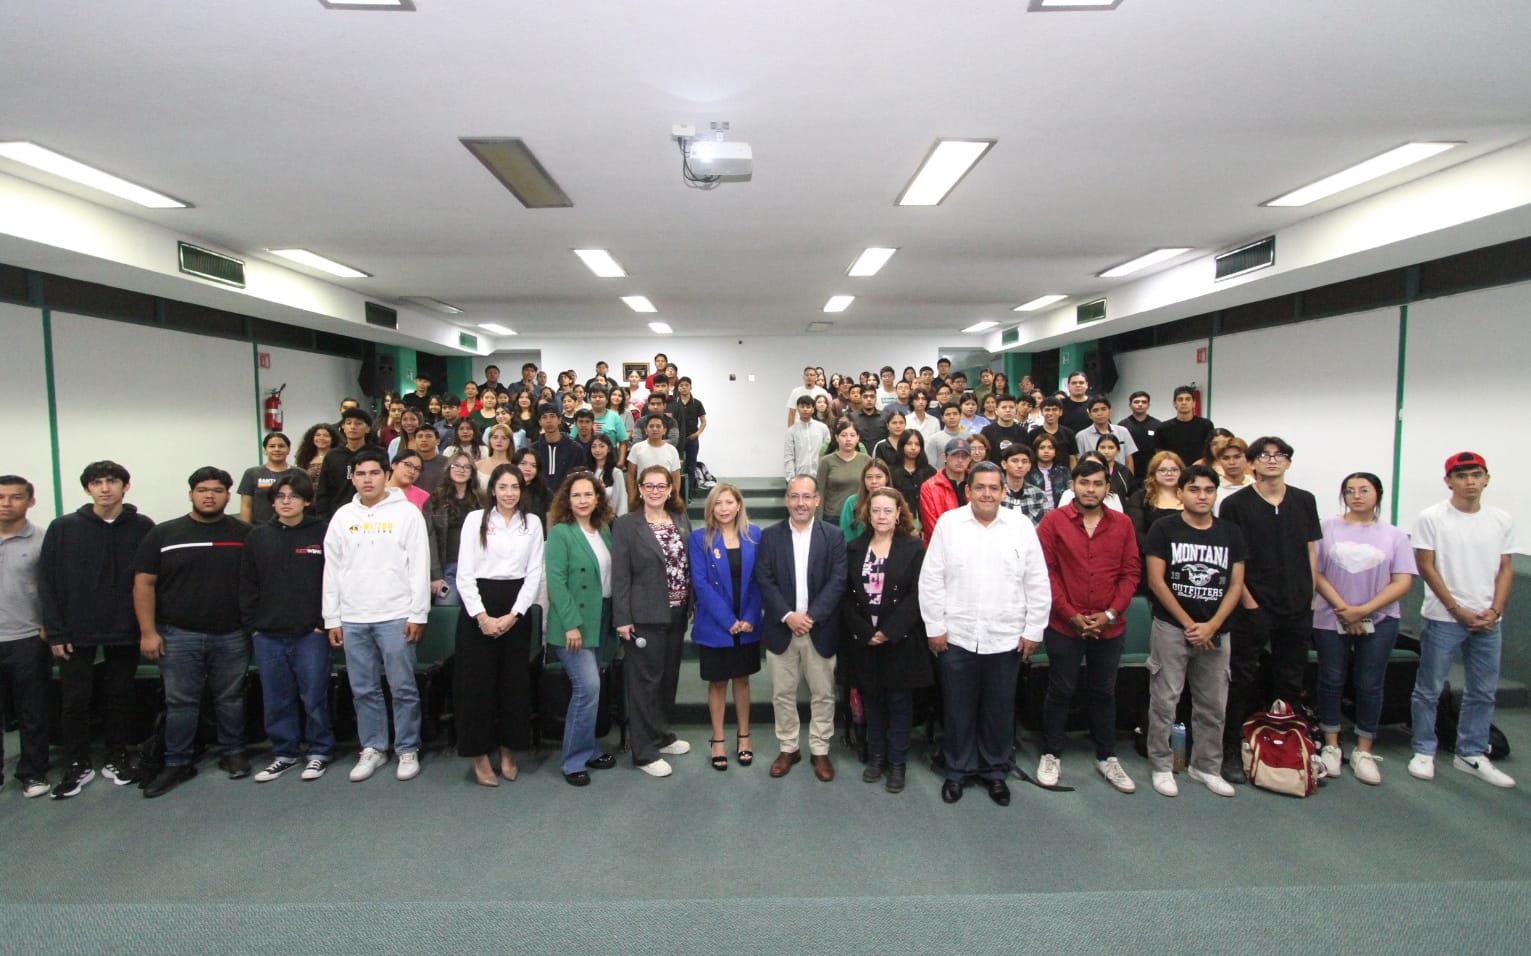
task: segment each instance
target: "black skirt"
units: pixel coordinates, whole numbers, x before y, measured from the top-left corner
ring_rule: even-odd
[[[761,669],[760,642],[740,643],[736,634],[734,647],[720,647],[697,646],[701,679],[710,682],[725,681],[754,674]]]

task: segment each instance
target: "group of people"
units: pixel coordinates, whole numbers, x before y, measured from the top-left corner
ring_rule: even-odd
[[[118,462],[95,461],[79,477],[90,502],[39,530],[26,520],[34,489],[20,476],[0,476],[0,663],[22,730],[16,775],[26,796],[72,797],[96,776],[89,722],[100,653],[106,750],[101,776],[157,798],[193,776],[203,695],[216,711],[218,766],[233,779],[252,774],[244,733],[244,673],[254,648],[273,756],[253,777],[319,779],[338,756],[327,695],[333,649],[343,650],[361,749],[349,779],[368,780],[395,755],[398,780],[420,773],[421,711],[414,657],[434,604],[457,606],[454,697],[458,752],[483,787],[518,778],[517,752],[530,745],[532,649],[542,640],[570,679],[560,770],[574,787],[617,762],[596,740],[601,672],[620,646],[633,764],[651,777],[671,774],[669,758],[691,750],[671,727],[684,643],[689,633],[708,687],[710,766],[751,765],[749,678],[765,665],[771,681],[777,751],[768,773],[784,777],[803,758],[797,694],[806,681],[811,704],[806,743],[814,775],[831,781],[838,687],[858,697],[866,742],[865,781],[904,790],[916,697],[927,687],[940,699],[942,799],[955,803],[973,783],[1004,805],[1015,760],[1015,690],[1022,665],[1045,647],[1049,672],[1037,782],[1059,784],[1069,708],[1084,667],[1096,770],[1117,791],[1137,788],[1116,754],[1115,686],[1128,605],[1141,592],[1151,596],[1149,762],[1154,790],[1174,797],[1170,731],[1186,684],[1192,700],[1190,779],[1228,797],[1243,780],[1239,725],[1254,710],[1265,655],[1275,697],[1300,701],[1308,647],[1319,650],[1318,712],[1326,771],[1341,773],[1340,692],[1354,669],[1356,741],[1347,758],[1358,781],[1381,782],[1372,749],[1403,596],[1418,573],[1428,586],[1413,714],[1412,776],[1434,776],[1435,710],[1449,664],[1460,649],[1467,674],[1454,766],[1499,786],[1514,785],[1486,756],[1514,534],[1509,515],[1480,501],[1489,480],[1484,458],[1466,451],[1446,461],[1447,500],[1424,511],[1410,538],[1381,519],[1382,480],[1363,471],[1344,478],[1341,514],[1321,521],[1313,494],[1284,483],[1294,450],[1275,435],[1245,443],[1194,414],[1194,392],[1177,389],[1174,421],[1149,418],[1150,396],[1134,392],[1130,417],[1111,425],[1110,404],[1077,375],[1029,427],[1030,398],[981,373],[996,418],[971,415],[982,403],[944,363],[913,392],[885,367],[877,385],[834,383],[848,413],[829,430],[815,417],[822,370],[810,368],[790,399],[784,522],[754,526],[737,485],[715,484],[693,529],[663,411],[651,414],[621,476],[616,447],[595,435],[589,460],[560,452],[575,441],[546,403],[529,459],[510,459],[504,432],[486,471],[478,455],[450,451],[427,491],[418,487],[435,446],[420,427],[391,454],[373,437],[368,412],[348,404],[317,474],[286,464],[286,436],[268,435],[265,460],[239,482],[213,465],[188,476],[189,513],[157,525],[126,501],[132,478]],[[164,686],[164,767],[147,778],[129,755],[133,677],[140,657],[158,662]],[[64,774],[51,788],[43,694],[56,658],[62,683]],[[940,408],[938,432],[920,397],[931,390],[958,397]],[[738,730],[731,749],[724,730],[730,688]],[[427,381],[410,407],[430,408]],[[227,513],[232,493],[241,494],[240,518]],[[518,395],[537,387],[532,365]]]

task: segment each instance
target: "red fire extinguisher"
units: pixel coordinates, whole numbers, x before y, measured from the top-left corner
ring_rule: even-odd
[[[1203,413],[1202,408],[1202,390],[1198,383],[1192,382],[1190,386],[1193,396],[1193,415],[1200,417]]]
[[[284,416],[281,398],[281,394],[285,387],[285,383],[279,387],[268,391],[264,404],[265,422],[266,431],[278,431],[282,429]]]

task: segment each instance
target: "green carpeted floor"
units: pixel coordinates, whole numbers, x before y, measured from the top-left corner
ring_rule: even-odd
[[[756,766],[718,773],[707,767],[704,728],[678,727],[695,747],[668,780],[651,780],[623,762],[582,791],[565,785],[553,760],[523,758],[521,779],[492,791],[470,784],[464,760],[429,754],[417,781],[398,783],[391,769],[360,785],[345,780],[349,759],[321,781],[231,782],[204,761],[200,777],[158,801],[99,779],[72,801],[23,800],[12,782],[0,794],[0,944],[5,952],[625,952],[892,952],[1053,948],[1067,952],[1440,952],[1457,948],[1523,954],[1531,923],[1531,773],[1507,760],[1503,768],[1527,778],[1521,789],[1502,792],[1439,763],[1438,780],[1425,784],[1406,775],[1407,742],[1395,727],[1383,731],[1384,786],[1370,789],[1347,775],[1302,802],[1240,787],[1237,799],[1219,799],[1185,780],[1175,801],[1152,793],[1145,765],[1123,741],[1124,762],[1141,787],[1135,796],[1118,795],[1095,775],[1083,737],[1073,738],[1063,768],[1073,793],[1049,793],[1015,781],[1012,806],[997,808],[980,790],[947,807],[924,760],[912,762],[909,791],[896,797],[860,782],[856,760],[837,748],[838,779],[820,784],[803,763],[782,781],[766,776],[774,748],[768,725],[755,727]],[[1531,746],[1531,711],[1502,709],[1497,719],[1514,745]]]

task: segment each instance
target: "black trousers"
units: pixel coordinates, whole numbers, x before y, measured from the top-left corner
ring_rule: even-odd
[[[69,659],[60,661],[62,746],[70,763],[91,763],[91,705],[94,694],[94,664],[99,648],[104,658],[102,670],[105,717],[105,742],[110,753],[128,746],[127,736],[133,708],[133,683],[140,655],[138,644],[91,645],[76,643]]]
[[[10,701],[18,721],[21,752],[15,774],[19,778],[44,779],[49,766],[46,707],[46,694],[50,678],[51,652],[48,645],[35,636],[0,643],[0,712],[4,711],[4,701]],[[3,779],[4,749],[4,735],[0,733],[0,779]]]
[[[669,731],[674,710],[688,611],[682,606],[671,609],[671,620],[665,624],[641,623],[634,625],[634,639],[623,642],[623,665],[628,712],[631,747],[634,764],[640,766],[661,758],[659,748],[674,741],[675,735]],[[642,648],[636,643],[639,636],[646,642]]]
[[[1049,663],[1048,683],[1043,710],[1043,733],[1046,752],[1060,756],[1064,746],[1064,735],[1082,664],[1087,667],[1090,723],[1098,761],[1115,756],[1116,682],[1123,644],[1122,638],[1092,639],[1071,637],[1048,627],[1043,634]]]
[[[483,635],[476,620],[464,609],[459,618],[455,644],[454,681],[459,756],[472,757],[494,754],[501,747],[524,749],[530,746],[531,693],[529,656],[533,636],[529,621],[523,616],[509,631],[495,638]],[[487,614],[498,617],[510,612],[521,590],[522,580],[476,580]]]
[[[1013,650],[981,655],[950,644],[947,650],[938,657],[943,689],[943,751],[946,778],[961,782],[974,777],[986,780],[1005,780],[1014,765],[1015,718],[1015,696],[1021,661],[1020,652]]]
[[[1233,615],[1231,623],[1230,674],[1224,729],[1224,757],[1238,754],[1242,738],[1242,723],[1255,711],[1265,709],[1274,698],[1284,700],[1296,709],[1302,698],[1303,682],[1312,635],[1313,615],[1311,609],[1289,614],[1277,614],[1261,606],[1253,610],[1241,608]],[[1261,657],[1267,647],[1270,652],[1271,701],[1258,699]]]

